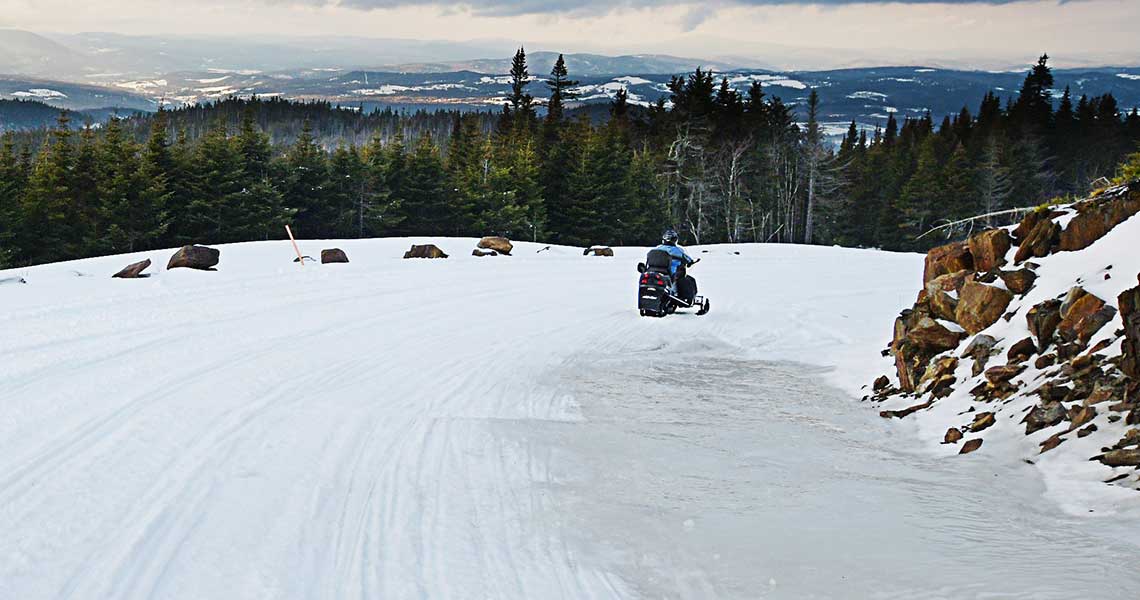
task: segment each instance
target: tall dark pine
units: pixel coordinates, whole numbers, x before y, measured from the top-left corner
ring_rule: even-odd
[[[530,82],[530,77],[527,65],[525,49],[520,47],[512,59],[512,65],[509,73],[511,80],[511,94],[505,107],[504,114],[508,116],[513,124],[528,123],[534,116],[534,97],[525,91]]]
[[[561,53],[551,71],[550,78],[545,82],[550,91],[550,99],[548,103],[547,122],[556,122],[561,121],[564,115],[564,107],[566,102],[573,100],[577,95],[569,89],[580,82],[568,79],[568,71]]]

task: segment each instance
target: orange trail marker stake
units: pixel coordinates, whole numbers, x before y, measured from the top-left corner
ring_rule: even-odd
[[[304,258],[301,253],[295,239],[290,227],[287,223],[285,227],[290,239],[298,257],[299,262],[302,267],[304,266]]]

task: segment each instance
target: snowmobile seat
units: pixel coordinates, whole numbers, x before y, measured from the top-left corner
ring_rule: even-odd
[[[646,263],[647,267],[647,271],[657,273],[670,274],[672,258],[668,252],[658,249],[649,250]]]

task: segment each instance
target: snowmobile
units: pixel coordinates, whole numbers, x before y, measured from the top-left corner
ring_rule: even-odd
[[[708,299],[696,294],[696,286],[692,278],[688,280],[693,288],[689,294],[678,293],[678,285],[685,276],[684,270],[680,270],[674,278],[670,268],[672,257],[668,252],[660,249],[653,249],[648,253],[646,263],[638,263],[638,271],[641,275],[639,280],[638,295],[638,308],[641,316],[663,317],[674,312],[678,309],[698,308],[696,315],[703,315],[709,312],[710,306]],[[693,265],[701,260],[697,259]]]

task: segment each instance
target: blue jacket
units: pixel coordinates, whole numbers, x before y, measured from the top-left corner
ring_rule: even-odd
[[[670,273],[675,276],[679,267],[683,262],[686,267],[692,264],[694,261],[680,246],[667,244],[662,244],[655,248],[669,253],[673,259],[670,264]]]

